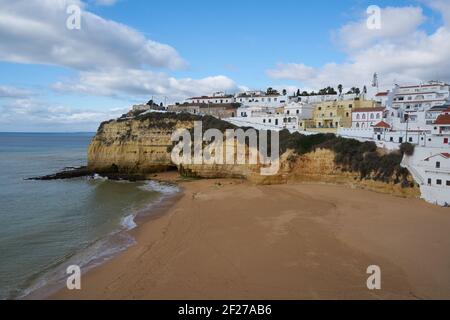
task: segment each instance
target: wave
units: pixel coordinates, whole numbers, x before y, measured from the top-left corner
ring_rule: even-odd
[[[134,220],[135,219],[135,215],[133,214],[131,214],[127,216],[123,218],[122,218],[121,222],[121,226],[126,230],[128,231],[133,229],[137,227],[137,225]]]
[[[84,273],[97,266],[109,260],[121,252],[136,244],[135,239],[127,232],[136,228],[137,224],[135,220],[138,216],[143,215],[151,211],[151,208],[160,204],[167,199],[179,192],[180,188],[172,184],[153,181],[148,181],[143,185],[137,186],[140,190],[159,193],[159,197],[153,198],[149,204],[144,208],[132,212],[128,211],[120,220],[119,225],[107,235],[83,246],[79,251],[69,256],[64,257],[59,261],[37,274],[31,284],[18,298],[23,299],[38,297],[38,298],[47,296],[62,288],[67,278],[66,270],[68,266],[74,265],[78,265]],[[90,179],[100,182],[108,180],[98,175],[96,175]],[[123,181],[112,182],[119,183]]]
[[[143,190],[147,191],[151,191],[160,193],[164,195],[172,195],[179,192],[180,190],[178,186],[171,184],[163,182],[152,181],[148,181],[146,184],[140,187]]]

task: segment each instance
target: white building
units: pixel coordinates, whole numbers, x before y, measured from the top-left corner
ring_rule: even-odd
[[[435,81],[431,81],[425,84],[408,86],[396,86],[394,89],[394,97],[392,103],[392,108],[397,110],[410,111],[425,111],[435,106],[442,105],[448,101],[450,97],[450,85],[442,82]]]
[[[383,107],[377,107],[373,108],[356,108],[352,110],[352,128],[357,129],[361,129],[370,128],[379,123],[384,118],[384,114],[385,108]]]
[[[232,95],[228,95],[223,92],[217,92],[209,96],[193,97],[185,100],[185,103],[192,104],[223,104],[234,103],[234,96]]]
[[[333,95],[320,95],[302,96],[298,96],[290,97],[290,101],[295,102],[300,102],[308,104],[314,104],[324,102],[334,101],[353,100],[359,96],[356,94],[335,94]]]
[[[413,156],[405,156],[402,162],[402,166],[408,169],[420,187],[422,198],[427,201],[438,205],[447,206],[450,204],[450,153],[446,152],[448,149],[416,147]]]
[[[375,99],[374,100],[378,102],[381,106],[386,107],[386,106],[388,103],[389,99],[389,95],[390,91],[385,91],[387,92],[380,92],[375,95]]]
[[[301,103],[289,102],[284,108],[284,113],[289,116],[295,115],[296,116],[301,120],[308,119],[312,119],[313,115],[314,107],[314,105]]]
[[[248,91],[241,93],[237,94],[234,98],[234,102],[243,104],[244,106],[255,107],[268,107],[272,108],[283,107],[288,103],[288,95],[283,95],[276,93],[272,94],[268,94],[262,91]]]

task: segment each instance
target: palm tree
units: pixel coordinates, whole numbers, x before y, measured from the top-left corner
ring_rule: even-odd
[[[343,89],[343,85],[341,84],[339,84],[338,87],[339,94],[342,95]]]

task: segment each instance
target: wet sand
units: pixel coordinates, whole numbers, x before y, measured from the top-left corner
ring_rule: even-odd
[[[407,199],[339,186],[315,184],[297,184],[266,186],[256,186],[240,180],[201,180],[181,183],[184,193],[163,215],[143,223],[133,232],[138,244],[115,258],[82,276],[82,291],[62,290],[49,298],[54,299],[423,299],[450,298],[450,209],[433,206],[418,199]],[[366,270],[369,265],[377,265],[381,267],[382,290],[367,290],[366,282],[368,277]]]

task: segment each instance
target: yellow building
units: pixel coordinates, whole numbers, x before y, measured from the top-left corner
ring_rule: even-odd
[[[330,132],[335,133],[338,128],[350,128],[352,125],[352,110],[356,108],[373,108],[378,104],[372,100],[344,100],[342,101],[334,101],[324,102],[316,104],[313,113],[313,119],[308,121],[303,121],[300,127],[307,131]]]

